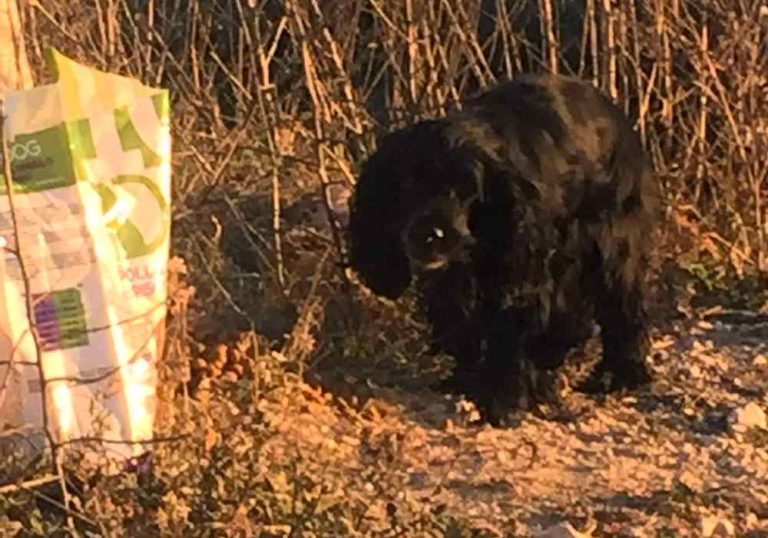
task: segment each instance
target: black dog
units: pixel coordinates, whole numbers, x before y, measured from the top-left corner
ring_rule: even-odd
[[[593,317],[602,329],[603,357],[582,390],[594,392],[634,388],[651,381],[644,359],[647,348],[644,279],[648,270],[652,228],[659,196],[649,161],[628,119],[610,100],[581,79],[548,75],[528,75],[492,88],[446,118],[423,121],[385,136],[364,166],[351,201],[349,226],[350,264],[372,292],[396,299],[408,288],[413,276],[437,346],[455,357],[458,364],[451,380],[477,402],[487,421],[498,424],[509,410],[556,398],[554,372],[570,349],[591,337]]]

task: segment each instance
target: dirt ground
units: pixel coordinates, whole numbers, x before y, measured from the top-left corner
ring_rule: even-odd
[[[713,532],[736,536],[768,536],[768,430],[758,427],[768,406],[768,316],[739,312],[721,312],[704,319],[682,322],[654,336],[652,359],[657,381],[645,392],[599,401],[565,390],[564,399],[569,415],[546,419],[526,413],[516,428],[498,429],[472,424],[473,408],[468,403],[427,390],[423,381],[400,379],[378,384],[375,374],[347,375],[322,387],[305,385],[281,405],[272,403],[266,414],[280,433],[262,449],[270,461],[286,461],[300,451],[316,468],[314,474],[321,475],[348,498],[359,497],[367,506],[365,526],[383,536],[436,536],[426,522],[443,521],[444,536],[539,536],[546,528],[566,523],[588,536],[706,536]],[[343,400],[333,394],[342,392],[339,383],[349,385]]]

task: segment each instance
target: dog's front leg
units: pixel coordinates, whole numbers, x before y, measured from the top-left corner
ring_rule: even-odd
[[[456,341],[447,341],[441,345],[435,344],[436,349],[445,352],[455,360],[455,366],[448,375],[436,385],[435,389],[441,392],[456,394],[464,394],[468,395],[474,393],[478,384],[479,368],[482,344],[469,329],[460,334]]]
[[[596,296],[596,316],[601,328],[601,335],[603,347],[603,357],[591,375],[579,388],[583,391],[589,393],[611,392],[626,389],[635,389],[651,382],[651,376],[645,358],[649,344],[646,323],[646,316],[642,301],[642,295],[639,283],[627,285],[617,279],[614,283],[603,285]]]
[[[464,265],[454,265],[432,276],[426,283],[424,297],[426,312],[431,324],[432,350],[446,353],[455,360],[455,365],[448,377],[439,383],[436,388],[440,391],[468,395],[473,391],[477,383],[478,367],[482,358],[482,346],[485,323],[479,318],[476,309],[475,284],[470,271]]]
[[[485,340],[484,359],[481,365],[475,393],[475,399],[485,420],[494,425],[502,425],[513,410],[530,410],[537,402],[542,400],[542,395],[550,392],[547,388],[553,381],[546,376],[546,372],[539,371],[526,352],[527,344],[530,338],[536,338],[538,324],[533,321],[533,313],[528,309],[501,311],[488,325]]]

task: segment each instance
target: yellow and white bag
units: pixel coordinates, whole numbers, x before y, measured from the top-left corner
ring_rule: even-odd
[[[168,90],[147,87],[132,79],[87,68],[50,49],[49,65],[57,75],[56,83],[4,95],[4,134],[11,162],[19,240],[16,246],[4,177],[0,186],[0,242],[6,244],[0,260],[0,429],[42,432],[43,418],[41,388],[47,387],[49,427],[58,443],[85,438],[104,440],[103,447],[120,460],[145,451],[140,442],[151,439],[155,412],[156,365],[166,311],[166,269],[169,255],[171,151]],[[25,298],[25,284],[17,254],[22,256],[33,303],[33,316],[40,347],[44,384],[40,381],[35,342],[29,329]]]

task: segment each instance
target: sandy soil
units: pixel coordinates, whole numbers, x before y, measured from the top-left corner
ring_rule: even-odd
[[[648,391],[597,401],[572,392],[563,395],[570,417],[557,420],[525,414],[516,428],[498,429],[471,424],[473,410],[470,404],[418,387],[418,382],[377,385],[374,380],[346,375],[343,383],[366,390],[349,390],[342,400],[332,390],[305,385],[283,405],[271,404],[266,414],[280,433],[263,448],[270,461],[286,461],[299,452],[329,484],[328,491],[359,499],[369,507],[360,526],[382,536],[434,536],[434,522],[439,521],[446,536],[536,536],[552,525],[566,522],[591,536],[705,536],[718,521],[723,522],[719,530],[738,536],[768,536],[768,430],[744,424],[764,421],[768,403],[768,317],[734,313],[683,323],[655,336],[651,359],[657,380]],[[738,420],[738,409],[747,409]]]

